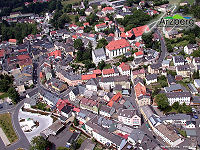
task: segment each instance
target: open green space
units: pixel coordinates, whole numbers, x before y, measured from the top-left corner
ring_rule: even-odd
[[[10,96],[9,95],[8,93],[1,93],[0,95],[0,99],[3,99]]]
[[[12,143],[16,141],[17,141],[18,138],[13,128],[11,119],[11,115],[8,113],[4,113],[6,114],[0,114],[0,126],[6,135],[9,141]]]

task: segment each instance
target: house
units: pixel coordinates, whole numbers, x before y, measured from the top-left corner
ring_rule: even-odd
[[[46,104],[52,107],[56,105],[56,104],[60,98],[56,95],[46,90],[41,90],[40,95],[42,97],[43,101],[45,101]]]
[[[9,41],[8,41],[10,45],[16,45],[17,44],[17,40],[15,39],[9,39]]]
[[[83,81],[87,81],[91,79],[95,79],[96,78],[96,74],[83,74],[85,75],[81,75],[81,80]]]
[[[196,127],[196,121],[186,121],[185,126],[186,129],[195,129]]]
[[[191,55],[193,52],[194,51],[198,49],[198,45],[196,44],[189,44],[184,47],[184,52],[189,55]]]
[[[164,89],[166,93],[171,92],[182,92],[186,91],[185,87],[181,86],[183,85],[177,84],[173,84],[168,87],[164,87]]]
[[[184,65],[185,64],[185,60],[183,56],[181,55],[179,56],[174,56],[173,58],[173,62],[175,66]]]
[[[159,74],[160,72],[161,64],[159,63],[155,64],[152,64],[148,66],[148,73],[151,74]]]
[[[117,67],[121,75],[125,75],[130,76],[130,66],[129,65],[124,63],[123,61],[118,67]]]
[[[85,109],[81,109],[79,110],[81,111],[77,112],[76,117],[79,121],[80,124],[83,124],[84,122],[84,124],[88,121],[92,119],[96,116],[95,114]]]
[[[114,56],[115,57],[119,56],[125,53],[130,50],[130,44],[127,40],[123,39],[119,39],[121,40],[115,40],[110,42],[106,47],[106,54],[111,60]]]
[[[26,94],[26,98],[30,99],[34,101],[37,101],[40,96],[39,89],[37,88],[32,89],[29,93]]]
[[[190,83],[187,85],[190,91],[193,95],[198,94],[198,91],[194,85],[195,84]]]
[[[97,80],[93,78],[89,80],[88,80],[86,84],[84,85],[86,85],[86,89],[92,91],[96,91],[96,93],[99,86],[99,84]]]
[[[114,114],[115,110],[113,107],[105,106],[107,105],[102,105],[100,108],[99,114],[105,117],[109,118]]]
[[[200,65],[200,57],[196,57],[192,59],[194,60],[192,62],[194,66],[196,66]]]
[[[102,76],[105,77],[119,76],[118,70],[111,68],[113,69],[103,69],[102,72]]]
[[[61,92],[67,89],[67,84],[66,84],[63,82],[57,79],[53,78],[52,77],[51,84],[52,88],[59,92]]]
[[[111,7],[106,7],[102,9],[102,11],[105,15],[108,14],[114,13],[114,9]]]
[[[106,23],[103,23],[95,25],[95,31],[98,32],[102,31],[108,28],[108,25]]]
[[[135,59],[142,58],[144,55],[143,51],[139,51],[134,53],[134,57]]]
[[[72,106],[67,105],[65,106],[60,110],[60,114],[65,117],[68,118],[72,116],[72,112],[73,108]]]
[[[146,88],[144,84],[142,79],[138,77],[135,79],[134,80],[134,87],[136,99],[140,96],[145,95],[146,95]]]
[[[131,126],[135,128],[139,128],[137,127],[141,126],[141,118],[136,114],[136,110],[134,109],[135,110],[125,109],[119,109],[117,114],[118,116],[118,120],[124,124]]]
[[[122,96],[120,92],[116,94],[115,94],[109,101],[107,105],[107,106],[112,107],[114,103],[115,102],[119,102],[122,98]]]
[[[181,104],[185,103],[186,105],[190,105],[191,97],[191,93],[189,92],[170,92],[166,93],[166,95],[168,99],[169,105],[171,105],[175,102],[179,102],[179,104]]]
[[[112,148],[116,148],[118,150],[122,150],[125,145],[126,145],[127,141],[119,136],[118,136],[107,131],[98,125],[92,122],[92,120],[88,121],[85,125],[86,131],[93,136],[94,140],[95,139],[102,144],[107,146],[110,147],[112,146]]]
[[[137,70],[133,70],[131,73],[131,81],[134,82],[134,79],[138,77],[143,78],[141,79],[145,79],[145,73],[146,73],[144,68]]]
[[[106,59],[106,55],[104,49],[105,48],[98,48],[100,49],[96,49],[92,51],[92,58],[93,62],[97,67],[98,63],[100,63],[101,61],[105,61]]]
[[[168,60],[163,60],[162,65],[163,68],[169,68],[170,64],[170,61]]]
[[[141,105],[142,106],[147,105],[151,105],[151,97],[147,95],[142,95],[138,97],[137,97],[136,101],[140,108]]]
[[[35,106],[37,101],[35,99],[25,98],[24,102],[24,106],[22,106],[26,109],[28,109],[32,107],[33,106]]]
[[[171,146],[174,147],[178,145],[184,141],[184,139],[183,139],[174,131],[173,127],[169,127],[163,124],[158,124],[160,125],[155,126],[155,128],[153,128],[154,133],[155,133],[159,136],[167,143]]]
[[[93,9],[90,5],[89,8],[88,7],[85,11],[86,16],[89,16],[93,11]]]
[[[146,84],[148,85],[152,83],[156,83],[157,81],[157,74],[150,74],[146,75]]]
[[[85,87],[84,87],[80,85],[79,86],[73,87],[73,88],[69,93],[69,99],[72,101],[76,101],[78,96],[84,93],[85,91]]]
[[[80,101],[80,107],[81,109],[85,109],[90,111],[96,114],[98,114],[98,103],[95,101],[90,99],[84,98],[83,97]]]
[[[128,137],[127,141],[133,145],[136,145],[136,143],[141,143],[145,135],[145,133],[139,129],[134,129]]]
[[[77,132],[73,132],[71,136],[68,140],[66,144],[66,147],[69,148],[71,147],[73,143],[77,141],[79,136],[81,133],[81,131],[75,131]]]
[[[181,75],[183,77],[190,77],[191,71],[190,70],[190,66],[188,65],[180,65],[182,66],[178,66],[177,65],[176,70],[177,75]]]
[[[173,84],[176,84],[175,78],[170,74],[168,74],[167,77],[168,84],[169,86]]]
[[[173,30],[171,31],[165,32],[165,37],[169,39],[173,39],[182,37],[182,33],[177,31],[178,30]]]
[[[195,87],[198,89],[200,88],[200,79],[195,79],[194,82]]]
[[[161,121],[165,124],[172,124],[172,125],[174,124],[179,125],[177,124],[184,125],[185,125],[187,121],[191,121],[192,118],[191,115],[183,114],[172,114],[174,115],[169,115],[160,117]]]

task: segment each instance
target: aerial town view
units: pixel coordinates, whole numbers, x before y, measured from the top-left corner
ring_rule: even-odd
[[[200,150],[200,0],[0,0],[0,150]]]

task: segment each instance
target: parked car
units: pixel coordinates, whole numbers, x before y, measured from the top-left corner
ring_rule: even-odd
[[[198,116],[196,115],[194,115],[193,118],[198,119]]]

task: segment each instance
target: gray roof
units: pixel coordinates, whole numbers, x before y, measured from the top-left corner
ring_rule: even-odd
[[[133,139],[137,144],[137,141],[142,141],[144,137],[144,132],[139,129],[134,129],[129,136],[129,138]]]
[[[28,95],[30,97],[31,97],[39,93],[39,89],[37,88],[35,88],[29,92]]]
[[[26,98],[25,101],[25,103],[32,105],[30,106],[35,106],[36,105],[36,101],[37,100],[33,99]]]
[[[195,86],[191,83],[190,83],[187,85],[190,90],[192,93],[196,93],[197,92],[198,94],[198,91]]]
[[[156,113],[153,112],[153,111],[151,106],[149,105],[145,105],[147,106],[142,106],[140,107],[143,111],[147,117],[148,118],[149,118]]]
[[[183,97],[191,97],[191,93],[189,92],[168,92],[170,93],[166,93],[166,95],[168,98],[172,98]]]
[[[197,135],[195,130],[188,130],[190,129],[186,130],[186,132],[187,136],[196,137]]]
[[[149,66],[153,69],[158,69],[162,66],[161,63],[156,63],[158,64],[152,64]]]
[[[146,80],[148,81],[152,80],[157,79],[157,75],[155,74],[150,74],[146,75]]]
[[[129,110],[131,109],[123,109],[121,107],[118,111],[118,115],[121,116],[129,118],[132,118],[135,114],[136,116],[136,110],[135,109]]]
[[[185,62],[185,60],[183,56],[182,55],[180,56],[176,56],[172,57],[174,58],[175,63]]]
[[[170,92],[180,90],[185,91],[185,89],[182,85],[178,84],[173,84],[168,87],[164,87],[164,88],[166,92]]]
[[[58,103],[59,97],[58,96],[46,90],[41,90],[41,93],[40,94],[44,97],[50,101],[55,105],[56,105],[57,101]]]
[[[98,48],[100,49],[96,49],[92,52],[94,52],[95,57],[100,57],[105,56],[105,53],[104,48]]]
[[[180,71],[189,71],[190,69],[189,65],[179,65],[181,66],[177,66],[177,70]]]
[[[115,109],[106,105],[102,105],[100,109],[100,111],[106,112],[111,114],[109,115],[112,115],[115,111]]]
[[[98,86],[98,81],[96,79],[92,78],[93,79],[88,80],[86,84],[87,85],[94,85]]]
[[[188,49],[198,48],[197,47],[199,46],[196,44],[189,44],[187,45]]]
[[[193,96],[193,103],[200,103],[200,96]]]
[[[175,115],[170,115],[164,116],[160,118],[162,121],[168,120],[172,120],[176,121],[181,120],[191,121],[192,118],[191,115],[183,114],[173,114]]]
[[[134,80],[134,85],[135,85],[140,82],[140,83],[144,84],[144,82],[142,78],[138,77],[137,76]]]
[[[169,84],[176,83],[175,79],[170,73],[168,76],[167,74],[167,79]]]
[[[130,78],[129,76],[113,76],[115,77],[110,77],[102,78],[101,77],[100,82],[124,82],[122,81],[126,82],[129,82]]]
[[[83,94],[85,91],[85,87],[81,85],[77,86],[72,89],[72,92],[76,95]]]

